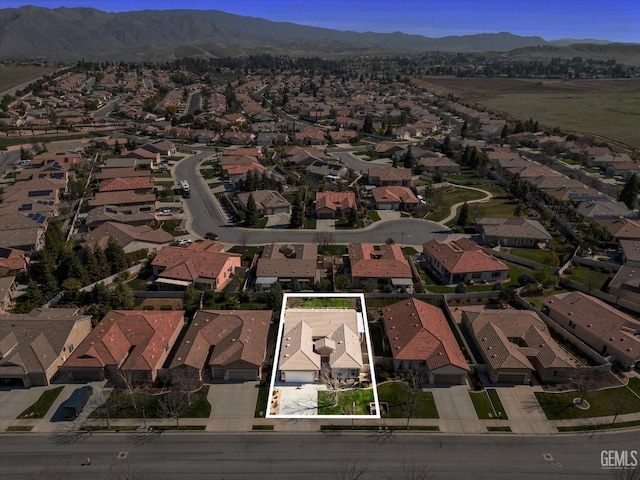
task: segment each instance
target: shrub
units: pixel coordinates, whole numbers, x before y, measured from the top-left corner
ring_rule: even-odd
[[[160,310],[173,310],[173,306],[171,305],[167,305],[165,304],[160,306]]]
[[[573,274],[573,270],[570,268],[568,268],[564,270],[564,273],[567,275],[571,275]]]
[[[518,284],[521,286],[525,286],[530,284],[535,283],[535,280],[529,275],[525,273],[518,277]]]
[[[152,305],[147,305],[143,306],[142,310],[154,310],[154,306]]]
[[[466,284],[462,283],[459,283],[455,288],[455,293],[467,293],[467,288]]]

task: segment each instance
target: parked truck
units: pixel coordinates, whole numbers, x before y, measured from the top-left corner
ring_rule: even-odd
[[[75,419],[82,411],[91,396],[93,392],[93,388],[90,386],[85,386],[76,389],[66,401],[62,405],[62,413],[65,418],[71,420]]]

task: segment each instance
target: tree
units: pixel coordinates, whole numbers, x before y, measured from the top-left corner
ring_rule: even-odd
[[[322,367],[319,373],[319,381],[327,387],[327,389],[331,394],[333,398],[334,404],[333,406],[337,406],[339,402],[340,394],[342,387],[342,380],[333,374],[332,370],[328,363],[323,363]]]
[[[108,263],[110,267],[110,274],[115,274],[120,272],[128,268],[129,264],[125,253],[122,247],[116,242],[111,238],[108,240],[107,247],[104,253],[105,253]]]
[[[193,368],[178,368],[172,374],[172,382],[180,391],[185,393],[187,400],[187,405],[191,407],[192,401],[192,394],[198,390],[202,385],[202,380],[198,371]]]
[[[408,372],[408,378],[406,384],[406,391],[403,397],[403,408],[407,420],[406,429],[409,429],[410,424],[410,420],[414,415],[417,402],[417,399],[423,385],[427,380],[426,370],[418,368],[419,369],[413,369]]]
[[[186,288],[184,293],[183,300],[183,305],[185,310],[189,312],[195,312],[199,308],[200,304],[201,292],[197,290],[193,284],[189,284]]]
[[[328,245],[334,243],[334,237],[332,233],[328,231],[316,231],[313,238],[314,242],[319,246],[320,253],[324,254]]]
[[[305,208],[302,197],[298,191],[292,206],[292,210],[289,227],[291,229],[298,229],[302,227],[304,223],[305,217]]]
[[[462,283],[457,284],[455,288],[455,293],[467,293],[467,287],[465,283],[464,282],[460,282]]]
[[[247,203],[245,214],[245,225],[251,227],[257,224],[258,218],[258,212],[256,203],[253,194],[251,193],[248,198]]]
[[[158,402],[158,413],[164,417],[173,418],[176,422],[176,426],[179,426],[179,418],[183,415],[186,410],[188,405],[186,396],[176,391],[172,390],[161,397]]]
[[[130,287],[125,283],[121,280],[119,280],[114,291],[112,298],[111,304],[114,309],[132,309],[135,304],[135,300],[132,292]]]
[[[113,148],[114,155],[120,155],[122,152],[122,148],[118,140],[117,139],[114,145],[114,150]]]
[[[90,404],[94,409],[93,412],[101,419],[105,421],[108,429],[110,429],[110,421],[122,405],[121,402],[121,398],[117,393],[117,389],[113,389],[113,391],[103,390],[100,392],[95,394],[91,397]]]
[[[413,154],[412,151],[411,145],[409,145],[407,152],[405,155],[404,160],[404,168],[412,169],[415,165],[415,159]]]
[[[470,216],[469,207],[467,202],[465,202],[460,208],[458,216],[457,222],[456,222],[458,226],[464,227],[468,224],[470,220]]]
[[[625,204],[630,210],[634,210],[637,206],[638,202],[637,199],[640,192],[640,180],[635,172],[627,181],[625,185],[620,193],[618,200],[625,203]]]
[[[553,250],[550,250],[545,253],[544,259],[544,263],[551,266],[556,267],[560,266],[560,260],[557,253]]]
[[[134,370],[128,369],[120,369],[118,372],[118,379],[122,384],[126,393],[130,396],[131,402],[134,409],[138,408],[137,407],[135,396],[135,389],[138,382],[138,372]]]
[[[545,287],[549,287],[558,283],[558,276],[554,275],[550,267],[546,266],[545,267],[541,267],[535,270],[532,275],[533,279]]]
[[[450,158],[453,158],[455,152],[451,144],[451,139],[449,135],[447,135],[444,140],[442,147],[442,153],[446,156]]]
[[[343,274],[337,274],[334,281],[334,286],[336,291],[346,291],[349,287],[351,282],[347,276]]]
[[[374,130],[373,125],[373,120],[370,114],[367,114],[364,119],[363,124],[362,131],[367,134],[371,134]]]

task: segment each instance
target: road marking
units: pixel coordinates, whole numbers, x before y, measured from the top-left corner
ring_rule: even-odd
[[[129,452],[123,451],[121,453],[120,451],[117,457],[119,459],[125,459],[127,457],[128,453]]]
[[[552,455],[549,453],[543,453],[543,456],[546,461],[552,461],[554,460]]]

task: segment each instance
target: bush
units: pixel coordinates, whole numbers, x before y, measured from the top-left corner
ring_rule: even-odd
[[[146,305],[144,306],[143,306],[142,310],[147,310],[145,311],[154,310],[154,306],[152,305]]]
[[[467,287],[465,283],[459,283],[455,288],[455,293],[467,293]]]
[[[171,305],[167,305],[165,304],[160,306],[160,310],[166,311],[167,310],[173,310],[173,306]]]
[[[382,381],[380,382],[388,380],[389,376],[389,373],[385,370],[377,365],[376,365],[375,369],[375,373],[377,380]]]
[[[564,273],[567,275],[571,275],[573,274],[573,270],[570,268],[568,268],[564,270]]]
[[[518,277],[518,284],[521,286],[525,286],[530,284],[535,283],[535,280],[529,275],[525,273]]]

